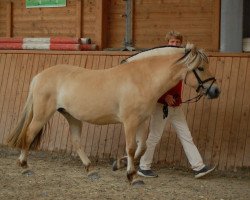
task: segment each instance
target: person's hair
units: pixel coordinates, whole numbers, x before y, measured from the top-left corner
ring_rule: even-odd
[[[175,39],[179,39],[182,43],[183,39],[183,36],[178,32],[171,30],[173,31],[171,31],[167,33],[165,38],[167,42],[171,39],[174,38]]]

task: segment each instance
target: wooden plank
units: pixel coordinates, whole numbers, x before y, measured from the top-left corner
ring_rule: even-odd
[[[3,97],[5,87],[4,86],[5,81],[6,77],[7,76],[3,76],[6,74],[5,69],[6,64],[5,66],[5,64],[7,55],[5,54],[0,54],[0,108],[2,111],[2,108],[4,100],[4,95]],[[0,138],[4,138],[3,137],[4,132],[0,131]],[[1,124],[2,115],[0,112],[0,122]],[[3,144],[3,142],[4,141],[0,140],[0,143]]]
[[[248,125],[246,134],[245,147],[244,156],[243,163],[243,167],[249,167],[250,165],[250,153],[249,155],[250,149],[250,124],[249,126],[250,122],[250,117],[248,117]],[[249,102],[249,99],[248,100]]]
[[[209,117],[206,140],[205,152],[203,158],[204,163],[206,164],[210,164],[213,150],[214,139],[215,135],[216,123],[218,115],[219,99],[214,99],[216,100],[212,100],[210,106],[210,117]],[[210,66],[212,65],[216,66],[216,71],[215,75],[217,82],[220,88],[221,85],[223,73],[223,64],[221,67],[221,59],[216,57],[213,57],[209,59],[210,61]],[[213,62],[216,61],[216,63]]]
[[[218,165],[220,160],[221,146],[222,141],[223,131],[225,124],[224,125],[225,121],[224,122],[225,117],[227,100],[228,98],[229,86],[232,64],[232,58],[221,58],[220,67],[223,68],[223,74],[221,86],[221,91],[223,91],[220,95],[219,100],[219,104],[216,123],[215,127],[214,141],[212,150],[213,150],[211,161],[212,166],[213,165]]]
[[[244,91],[244,87],[243,87],[245,82],[246,76],[247,59],[245,58],[239,60],[238,64],[233,66],[234,68],[238,68],[238,73],[237,82],[233,84],[237,85],[236,86],[236,91],[234,103],[233,112],[230,135],[228,147],[227,165],[226,163],[227,170],[228,169],[232,168],[236,169],[235,163],[235,159],[237,147],[237,142],[239,135],[239,128],[241,117],[243,99]]]
[[[18,114],[18,107],[15,107],[15,105],[16,101],[20,101],[23,89],[23,85],[24,83],[27,66],[27,60],[28,56],[27,54],[25,55],[17,55],[17,57],[15,63],[15,69],[14,76],[11,89],[9,92],[10,94],[10,98],[7,110],[8,115],[6,121],[4,129],[6,139],[7,137],[7,136],[12,130],[11,126],[12,126],[14,119],[17,118]]]
[[[6,4],[6,37],[12,37],[12,2],[10,1],[9,0]]]
[[[238,74],[239,58],[233,58],[232,63],[232,70],[230,75],[230,79],[229,86],[230,90],[228,92],[228,96],[224,121],[224,126],[222,134],[222,139],[220,155],[219,168],[220,169],[226,169],[226,163],[228,155],[229,142],[231,133],[231,128],[233,117],[233,112],[236,95],[236,85],[235,83],[237,82]]]
[[[68,65],[69,64],[70,65],[74,65],[75,61],[75,55],[69,55]]]
[[[4,130],[6,125],[6,120],[8,120],[8,109],[9,103],[11,99],[11,93],[14,77],[15,72],[16,68],[17,55],[15,54],[11,55],[10,54],[11,59],[10,63],[7,68],[9,68],[7,76],[7,78],[5,86],[5,90],[3,96],[4,100],[3,101],[3,105],[1,111],[1,115],[0,128],[1,126],[3,131]],[[4,138],[5,132],[0,139],[0,142],[1,140],[4,144]],[[21,59],[23,58],[21,57],[20,57]]]
[[[211,99],[207,99],[207,97],[204,97],[202,112],[201,121],[199,133],[199,140],[197,146],[199,151],[202,156],[203,157],[204,157],[206,149],[207,149],[206,145],[208,141],[208,133],[207,135],[208,130],[208,126],[210,117],[211,107]],[[209,60],[209,69],[212,75],[214,76],[216,73],[216,66],[217,60],[216,58],[212,58],[210,59]]]
[[[77,66],[81,67],[80,66],[81,60],[81,55],[75,55],[74,65]]]
[[[235,167],[249,166],[250,162],[248,161],[250,160],[249,153],[246,153],[250,151],[249,144],[249,137],[248,132],[249,134],[248,126],[249,128],[250,110],[250,104],[249,100],[250,96],[249,90],[250,92],[250,62],[249,57],[246,62],[247,62],[245,82],[243,87],[244,87],[243,99],[242,104],[242,111],[241,116],[238,133],[239,135],[237,139],[237,144],[235,160]]]

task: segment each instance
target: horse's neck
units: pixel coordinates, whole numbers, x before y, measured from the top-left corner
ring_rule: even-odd
[[[178,55],[176,56],[169,56],[169,58],[168,59],[164,58],[160,58],[155,60],[154,62],[154,66],[149,66],[151,67],[152,75],[151,73],[152,79],[151,87],[154,91],[153,92],[157,93],[156,95],[160,96],[176,85],[179,81],[183,79],[188,69],[184,66],[179,64],[173,64],[177,59],[181,57],[182,56]]]

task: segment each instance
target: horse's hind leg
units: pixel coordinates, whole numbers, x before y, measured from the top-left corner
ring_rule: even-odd
[[[27,132],[26,133],[22,139],[22,144],[21,153],[18,160],[18,164],[23,167],[27,167],[27,162],[28,152],[31,146],[35,139],[37,139],[37,144],[38,146],[40,138],[39,135],[42,134],[42,130],[44,126],[48,121],[52,115],[55,111],[55,109],[54,102],[49,99],[40,97],[38,98],[37,96],[37,99],[33,101],[33,116],[31,121],[27,128]]]
[[[19,155],[18,161],[18,165],[19,165],[24,168],[28,167],[27,162],[28,152],[31,145],[35,138],[40,132],[47,121],[43,120],[37,120],[36,117],[34,117],[31,122],[27,130],[26,138],[24,138],[25,141],[22,147],[20,157]]]
[[[80,136],[82,128],[82,122],[76,119],[68,113],[63,111],[60,111],[67,120],[69,124],[69,127],[71,135],[72,142],[75,149],[83,163],[85,167],[87,172],[90,172],[90,166],[91,162],[89,159],[81,146],[80,141]]]

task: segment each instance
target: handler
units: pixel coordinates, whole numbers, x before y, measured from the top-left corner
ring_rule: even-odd
[[[150,130],[148,138],[146,142],[147,146],[147,150],[140,160],[140,164],[138,174],[145,177],[157,177],[157,174],[151,170],[151,165],[153,161],[153,157],[156,145],[160,140],[167,122],[168,120],[172,124],[176,131],[181,143],[183,147],[188,160],[194,173],[195,178],[200,178],[213,171],[215,167],[210,168],[204,164],[201,156],[197,148],[194,143],[189,129],[187,123],[185,116],[180,106],[182,101],[181,95],[182,91],[182,80],[176,86],[171,89],[160,98],[157,105],[155,110],[151,117],[150,126]],[[166,36],[167,45],[179,47],[182,45],[183,36],[179,33],[174,31],[170,31]],[[163,117],[163,108],[165,104],[165,114],[167,117]]]

